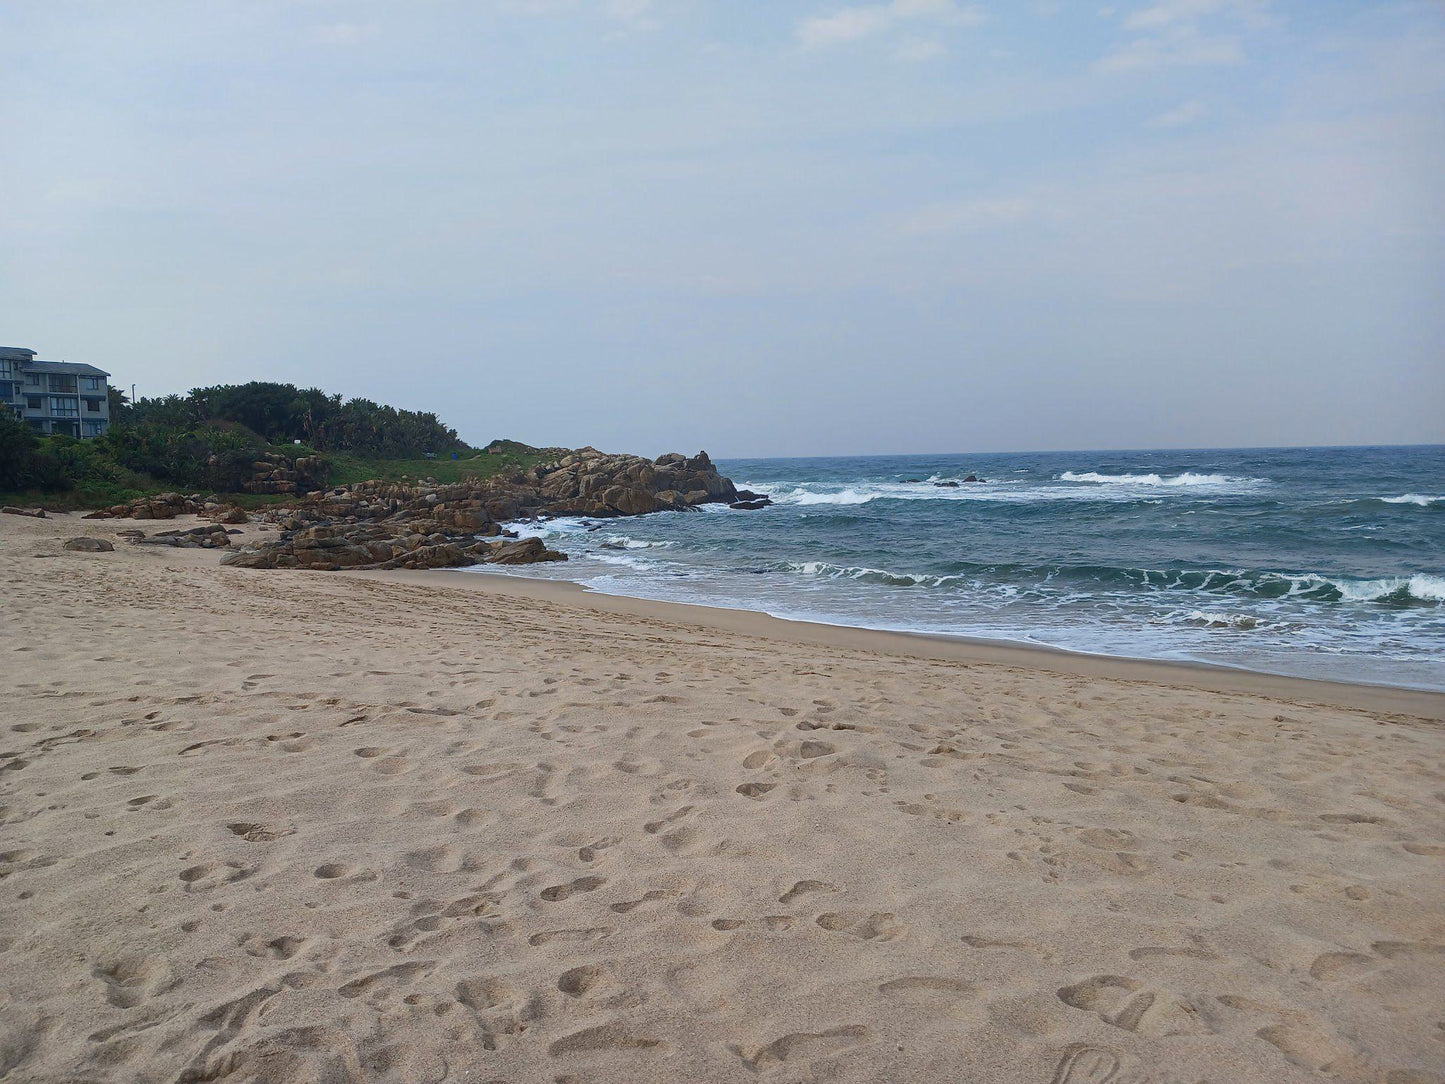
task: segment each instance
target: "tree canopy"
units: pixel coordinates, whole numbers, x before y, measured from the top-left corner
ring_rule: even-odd
[[[157,425],[167,428],[190,430],[220,422],[244,426],[269,442],[279,444],[299,440],[319,451],[334,451],[386,458],[416,457],[427,452],[442,454],[468,449],[454,430],[444,425],[434,413],[403,410],[361,398],[348,399],[313,388],[302,389],[290,384],[256,381],[238,385],[220,385],[194,389],[184,396],[143,397],[112,412],[117,427]]]

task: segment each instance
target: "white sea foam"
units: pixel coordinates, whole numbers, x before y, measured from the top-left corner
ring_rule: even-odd
[[[1174,611],[1165,617],[1181,620],[1185,623],[1199,628],[1230,629],[1242,631],[1263,630],[1282,630],[1291,627],[1286,624],[1248,614],[1206,610],[1191,610],[1187,611]]]
[[[808,480],[782,480],[740,483],[740,487],[767,493],[776,504],[803,507],[828,506],[858,506],[881,500],[920,501],[974,501],[1026,504],[1047,501],[1138,501],[1148,494],[1201,490],[1214,493],[1254,491],[1267,483],[1262,479],[1185,472],[1174,477],[1154,474],[1108,475],[1093,472],[1066,472],[1050,480],[1007,478],[972,483],[935,474],[925,481],[828,483]],[[1082,485],[1060,483],[1093,483]]]
[[[786,570],[805,575],[837,579],[849,579],[870,581],[891,586],[916,586],[937,587],[960,581],[964,578],[956,575],[931,575],[899,572],[863,566],[842,566],[822,561],[788,562]]]
[[[585,555],[585,559],[605,564],[624,566],[642,571],[657,569],[656,563],[625,554],[605,553],[590,553]]]
[[[1420,601],[1445,602],[1445,576],[1417,574],[1408,577],[1393,577],[1362,581],[1338,581],[1334,584],[1340,591],[1343,599],[1349,601],[1378,601],[1399,597],[1403,594]]]
[[[1262,479],[1236,477],[1222,474],[1204,474],[1187,471],[1175,476],[1164,476],[1157,473],[1133,474],[1105,474],[1093,471],[1082,472],[1066,471],[1057,476],[1059,481],[1105,485],[1152,486],[1184,487],[1255,486],[1262,483]]]
[[[555,519],[513,522],[507,525],[520,538],[540,537],[545,538],[586,533],[592,525],[586,520],[576,517],[559,517]]]
[[[1439,503],[1445,503],[1445,496],[1430,496],[1413,493],[1408,493],[1398,496],[1377,498],[1384,503],[1393,504],[1407,504],[1425,507]]]
[[[598,544],[604,548],[611,549],[634,550],[661,548],[670,548],[676,546],[676,541],[653,541],[636,539],[623,535],[609,535]]]

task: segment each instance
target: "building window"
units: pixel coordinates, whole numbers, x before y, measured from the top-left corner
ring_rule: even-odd
[[[97,436],[104,433],[106,424],[104,420],[98,420],[86,419],[84,422],[84,431],[86,436]]]
[[[76,380],[74,376],[50,374],[49,378],[48,389],[51,393],[59,392],[73,392],[77,391]]]
[[[85,399],[85,409],[87,413],[99,413],[101,409],[101,401],[96,399]]]
[[[0,379],[13,379],[14,375],[14,362],[9,360],[0,359]]]
[[[42,410],[42,396],[37,396],[27,395],[25,404],[27,409],[34,410]]]
[[[105,386],[105,382],[104,378],[96,377],[83,377],[81,382],[82,390],[89,391],[99,391],[103,390]]]
[[[27,386],[38,387],[42,386],[42,375],[34,372],[29,372],[25,374],[25,382]]]
[[[53,396],[50,399],[50,412],[53,417],[78,417],[79,413],[78,401],[74,398]]]

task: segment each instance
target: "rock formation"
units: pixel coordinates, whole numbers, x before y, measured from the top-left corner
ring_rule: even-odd
[[[303,493],[316,488],[320,483],[324,473],[321,458],[317,456],[298,457],[293,460],[276,453],[263,453],[252,465],[252,478],[244,484],[244,491],[257,494],[280,494]]]
[[[124,518],[146,520],[174,518],[179,515],[201,513],[206,506],[198,494],[186,495],[171,492],[138,499],[86,514],[85,519]]]
[[[675,453],[650,461],[640,456],[609,454],[586,448],[562,454],[557,460],[510,476],[448,484],[368,481],[311,494],[306,500],[263,516],[284,529],[279,539],[240,549],[223,559],[227,565],[255,568],[439,568],[485,563],[516,564],[566,559],[534,539],[488,543],[478,538],[502,534],[502,522],[542,515],[580,515],[602,518],[670,510],[684,511],[711,502],[735,503],[740,495],[730,480],[720,475],[705,452],[689,458]]]
[[[223,564],[247,568],[302,568],[327,571],[343,569],[428,569],[464,566],[480,563],[515,564],[565,560],[567,555],[546,549],[539,539],[484,541],[471,536],[442,532],[423,534],[408,530],[408,523],[360,525],[324,525],[294,531],[277,541],[233,551],[221,559]]]

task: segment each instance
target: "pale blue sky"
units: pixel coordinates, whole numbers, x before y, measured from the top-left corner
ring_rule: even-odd
[[[79,2],[0,0],[0,343],[101,366],[148,395],[253,378],[283,379],[438,412],[468,437],[741,455],[1265,444],[1445,441],[1445,4],[1244,0],[974,3],[927,0],[745,4],[679,0]]]

